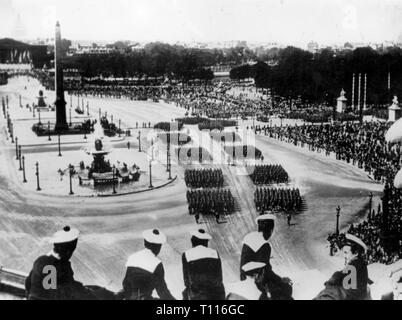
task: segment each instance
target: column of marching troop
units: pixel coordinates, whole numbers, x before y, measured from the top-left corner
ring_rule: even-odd
[[[187,196],[189,214],[195,217],[197,223],[199,223],[200,215],[213,215],[218,223],[220,223],[220,217],[234,212],[235,206],[235,202],[230,190],[222,188],[224,183],[223,173],[221,169],[185,169],[185,183],[190,190],[187,190]]]

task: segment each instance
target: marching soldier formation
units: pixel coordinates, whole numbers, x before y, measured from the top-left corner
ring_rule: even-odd
[[[188,190],[187,195],[188,207],[190,215],[200,214],[205,215],[211,215],[211,214],[220,216],[233,213],[234,211],[235,202],[230,190],[226,189],[213,189],[211,190]]]
[[[245,159],[259,159],[263,158],[261,150],[251,145],[225,145],[224,148],[225,152],[236,160]]]
[[[255,166],[248,166],[247,171],[251,173],[250,176],[254,184],[268,184],[283,183],[287,183],[289,179],[288,173],[284,169],[281,165],[257,165]]]
[[[201,169],[195,170],[185,169],[185,182],[187,187],[196,188],[215,188],[222,187],[224,180],[223,175],[221,169]]]
[[[263,212],[267,210],[300,211],[302,207],[302,198],[299,189],[269,188],[257,188],[254,194],[255,204],[258,212]]]

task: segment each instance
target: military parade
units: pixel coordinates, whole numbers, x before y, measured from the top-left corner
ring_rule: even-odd
[[[196,170],[187,169],[185,171],[185,175],[184,179],[187,187],[196,188],[215,188],[222,187],[224,183],[223,173],[221,169],[194,169]]]
[[[299,189],[279,188],[257,188],[255,192],[255,204],[258,212],[263,212],[267,210],[275,210],[289,212],[287,211],[292,211],[296,212],[301,210],[302,206],[302,198]]]
[[[235,201],[230,190],[226,189],[210,189],[206,190],[188,190],[186,195],[188,203],[188,208],[189,214],[197,216],[202,215],[212,215],[216,217],[217,222],[219,221],[219,217],[232,214],[235,209]]]
[[[0,36],[0,94],[1,98],[0,141],[0,300],[103,300],[168,301],[154,313],[158,315],[200,315],[199,303],[234,305],[247,300],[402,300],[402,107],[397,98],[402,96],[402,36],[398,37],[392,27],[384,22],[379,43],[366,28],[366,21],[385,20],[400,6],[375,3],[350,5],[358,17],[355,34],[334,12],[345,8],[336,2],[320,11],[321,28],[316,20],[299,28],[282,24],[317,11],[317,6],[305,0],[299,8],[290,2],[277,7],[262,2],[256,6],[237,0],[232,4],[168,2],[154,0],[112,3],[102,0],[95,6],[74,0],[65,7],[46,0],[38,7],[11,0],[0,5],[0,24],[6,36]],[[192,309],[174,309],[176,301],[196,303]],[[263,311],[245,309],[247,313],[272,314],[261,302]],[[18,16],[17,28],[12,31],[9,25],[14,16]],[[227,311],[215,309],[215,315],[224,316]],[[18,27],[29,22],[29,30]],[[142,314],[135,305],[134,316]],[[266,20],[276,27],[267,29]],[[262,30],[270,30],[271,40]]]
[[[281,165],[258,165],[254,166],[249,166],[245,169],[250,172],[250,177],[254,184],[258,185],[262,184],[266,185],[267,184],[289,183],[289,178],[288,174]]]

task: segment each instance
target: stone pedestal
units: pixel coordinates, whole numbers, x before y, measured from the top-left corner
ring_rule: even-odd
[[[388,114],[388,121],[390,122],[394,122],[398,120],[401,116],[401,108],[399,107],[399,103],[397,98],[398,97],[394,96],[393,103],[388,109],[389,113]]]
[[[340,96],[337,100],[337,104],[336,109],[337,113],[341,113],[345,112],[345,111],[347,107],[347,100],[345,96],[345,91],[342,89]]]

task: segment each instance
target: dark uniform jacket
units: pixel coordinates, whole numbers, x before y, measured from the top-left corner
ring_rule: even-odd
[[[258,288],[265,294],[269,293],[270,299],[279,300],[283,299],[287,300],[291,299],[292,290],[292,286],[285,281],[279,276],[273,272],[270,262],[271,252],[271,247],[267,240],[265,240],[261,232],[252,232],[244,237],[241,255],[240,272],[240,279],[245,281],[246,277],[244,272],[241,267],[251,261],[264,263],[267,265],[261,270],[261,275],[258,280]],[[260,299],[268,299],[268,297],[263,297]]]
[[[57,254],[51,253],[48,255],[39,257],[34,263],[33,267],[26,280],[25,285],[28,299],[53,300],[64,300],[87,299],[93,298],[85,287],[79,282],[74,280],[74,273],[71,267],[70,261],[63,261],[58,258]],[[49,285],[53,282],[49,280],[52,274],[48,266],[54,267],[56,279],[56,288],[45,288],[44,283]]]
[[[167,287],[164,277],[164,270],[162,262],[148,249],[144,249],[130,256],[126,264],[127,269],[125,277],[123,281],[123,294],[125,299],[136,300],[153,300],[152,293],[155,288],[160,299],[165,300],[174,300],[174,299]]]
[[[264,239],[261,232],[251,232],[244,237],[243,241],[243,245],[241,253],[240,272],[240,279],[245,281],[246,277],[242,268],[242,267],[249,262],[261,262],[266,264],[266,269],[271,270],[270,260],[271,252],[271,247],[267,240]]]
[[[332,286],[341,288],[343,292],[343,299],[348,300],[364,300],[369,298],[368,291],[368,286],[371,282],[368,276],[367,263],[361,258],[357,258],[349,263],[343,271],[339,271],[335,272],[329,280],[325,284],[328,289]],[[349,280],[351,275],[350,271],[347,268],[351,266],[356,269],[356,289],[350,288],[344,288],[343,282],[346,277],[348,277],[345,282],[351,284]]]
[[[213,249],[200,245],[185,252],[182,256],[183,274],[185,287],[186,287],[183,293],[183,298],[186,300],[225,300],[225,291],[223,283],[221,261],[217,252]]]

